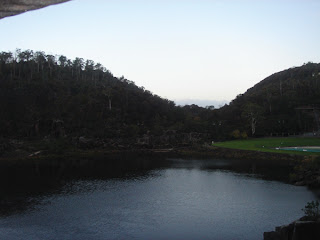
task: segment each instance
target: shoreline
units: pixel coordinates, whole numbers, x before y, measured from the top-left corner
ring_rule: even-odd
[[[286,154],[282,153],[276,153],[255,151],[206,146],[195,146],[191,147],[173,148],[151,149],[128,149],[124,150],[116,149],[111,150],[101,149],[88,149],[86,150],[76,149],[76,151],[68,151],[58,154],[48,154],[44,151],[37,151],[24,157],[14,157],[0,158],[0,165],[7,165],[11,166],[20,165],[30,170],[30,166],[34,165],[30,173],[39,173],[39,165],[55,169],[53,174],[61,174],[61,163],[66,167],[72,169],[82,167],[89,163],[90,165],[90,159],[96,159],[106,161],[111,161],[117,158],[138,157],[144,157],[151,160],[159,158],[211,158],[234,159],[239,160],[240,164],[242,160],[247,160],[259,162],[273,162],[280,165],[283,164],[292,166],[295,170],[295,180],[291,180],[291,184],[299,186],[306,186],[312,189],[320,189],[320,172],[306,167],[302,167],[303,165],[310,166],[310,161],[314,160],[315,156],[308,156],[298,155],[291,153]],[[298,222],[276,228],[274,231],[264,233],[264,240],[275,240],[284,234],[288,236],[294,228],[299,228],[303,223]],[[310,231],[301,231],[304,236]]]
[[[12,154],[4,157],[0,157],[0,164],[6,164],[10,165],[31,163],[44,164],[51,160],[55,162],[65,161],[74,164],[78,162],[90,160],[90,158],[102,159],[116,157],[153,157],[196,158],[215,158],[243,160],[262,162],[262,161],[271,162],[277,164],[288,163],[294,170],[290,175],[290,183],[297,186],[306,186],[312,188],[320,188],[320,157],[309,155],[309,156],[290,153],[279,153],[227,148],[211,146],[189,146],[191,147],[169,148],[150,149],[144,148],[138,149],[85,149],[75,149],[72,151],[66,151],[59,153],[49,153],[45,150],[41,150],[22,156]]]
[[[306,156],[294,154],[295,153],[277,153],[248,150],[225,148],[221,147],[193,146],[185,147],[150,149],[146,148],[126,149],[102,149],[98,148],[94,149],[78,149],[71,151],[67,151],[59,153],[50,153],[46,150],[40,150],[22,155],[13,153],[0,157],[0,162],[7,161],[22,161],[51,158],[80,157],[80,158],[87,157],[98,157],[116,154],[124,154],[145,155],[143,154],[151,155],[155,154],[164,155],[172,155],[184,157],[208,157],[232,159],[261,160],[276,160],[299,161],[303,160]]]

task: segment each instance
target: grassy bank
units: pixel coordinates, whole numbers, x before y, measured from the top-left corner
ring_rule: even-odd
[[[320,153],[291,151],[280,150],[276,148],[286,147],[307,146],[320,146],[320,138],[314,138],[292,137],[288,137],[286,138],[260,138],[244,140],[238,140],[222,142],[214,143],[213,146],[218,147],[245,150],[249,150],[265,152],[280,153],[290,154],[307,155],[320,155]]]

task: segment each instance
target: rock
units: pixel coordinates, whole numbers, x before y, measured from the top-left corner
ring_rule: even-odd
[[[283,239],[287,240],[292,239],[292,238],[294,227],[295,222],[291,223],[291,224],[278,227],[276,227],[276,232],[280,233],[281,238],[279,239]]]
[[[311,178],[313,176],[313,172],[309,170],[307,171],[306,171],[304,175],[305,175],[306,178]]]
[[[298,181],[300,182],[297,182],[293,185],[298,186],[304,186],[307,184],[303,181]]]
[[[11,16],[26,12],[26,11],[33,10],[45,7],[51,5],[66,2],[71,0],[2,0],[0,6],[0,19],[9,16]]]
[[[271,232],[264,232],[263,236],[264,238],[262,239],[267,240],[281,240],[281,236],[279,232],[273,231]]]
[[[143,135],[143,136],[137,139],[137,145],[146,146],[148,146],[150,143],[150,136],[146,134]]]
[[[301,219],[292,223],[288,225],[277,227],[276,227],[275,231],[270,232],[266,232],[263,234],[264,238],[264,240],[319,240],[320,238],[320,222],[316,221],[309,221],[303,220],[306,218],[301,218]]]
[[[319,240],[320,238],[320,223],[318,223],[314,221],[297,221],[295,224],[294,232],[292,240]]]
[[[80,138],[79,136],[78,142],[78,146],[83,149],[88,149],[93,147],[93,140],[91,139],[89,139],[83,136],[81,136]]]
[[[101,148],[109,146],[103,141],[104,140],[92,138],[88,138],[84,136],[80,136],[82,137],[79,137],[77,142],[77,146],[82,149],[86,149]],[[73,141],[74,143],[74,140]]]
[[[51,137],[58,138],[66,137],[66,135],[64,125],[64,121],[59,119],[51,119],[41,120],[42,119],[35,121],[30,127],[28,134],[29,137],[33,137],[44,136],[44,134],[47,138]]]
[[[29,157],[33,157],[41,154],[42,152],[43,151],[39,151],[35,152],[29,155]]]
[[[10,150],[12,150],[13,147],[8,140],[0,138],[0,156],[6,152]]]

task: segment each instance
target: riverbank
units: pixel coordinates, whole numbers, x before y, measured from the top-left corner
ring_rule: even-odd
[[[207,156],[211,157],[220,158],[236,158],[240,160],[246,159],[247,160],[277,160],[279,161],[284,160],[296,162],[304,159],[304,156],[291,153],[281,153],[265,152],[252,150],[248,150],[231,148],[220,147],[210,146],[200,146],[193,148],[184,148],[177,151],[181,154],[185,154],[186,156],[191,155]]]
[[[214,143],[213,146],[226,148],[233,149],[247,150],[263,152],[278,153],[288,154],[292,153],[296,155],[300,155],[309,156],[309,155],[320,156],[320,152],[318,151],[320,144],[320,138],[316,137],[271,137],[273,138],[267,137],[269,138],[260,138],[237,140],[221,142]],[[308,146],[308,148],[304,149],[303,146]]]
[[[287,225],[279,226],[275,228],[275,231],[268,232],[264,232],[263,237],[264,240],[319,240],[320,238],[320,218],[316,219],[309,220],[307,217],[303,217]]]
[[[320,188],[320,181],[319,160],[317,156],[296,154],[293,152],[280,153],[276,152],[267,152],[252,150],[236,149],[204,145],[192,145],[184,147],[178,147],[151,149],[145,148],[126,149],[121,147],[113,149],[107,148],[103,148],[83,149],[60,145],[50,146],[51,148],[44,149],[36,142],[29,142],[25,143],[18,143],[9,151],[0,158],[0,165],[12,165],[12,175],[26,176],[51,176],[48,181],[52,183],[62,181],[73,174],[77,177],[88,174],[84,170],[93,169],[91,172],[95,174],[106,175],[106,164],[114,169],[107,173],[112,175],[117,170],[127,169],[131,163],[130,159],[140,158],[149,160],[141,162],[140,167],[148,169],[148,164],[156,163],[159,161],[151,161],[160,158],[179,158],[202,159],[235,159],[239,165],[248,160],[258,163],[269,162],[273,162],[277,167],[284,166],[293,170],[290,176],[291,183],[295,185],[304,185],[313,188]],[[280,232],[265,233],[265,240],[278,239],[280,238],[269,238],[274,236],[278,237],[286,229],[292,228],[292,224],[287,227],[276,227]],[[101,164],[102,171],[97,173],[97,164]],[[20,171],[14,170],[14,166],[19,166]],[[129,159],[124,161],[118,161],[118,159]],[[299,221],[296,226],[301,226]],[[94,159],[102,161],[90,161]],[[115,163],[117,167],[115,171]],[[37,177],[33,177],[37,181]]]
[[[244,160],[268,161],[272,161],[276,162],[281,163],[281,161],[289,161],[293,169],[290,175],[290,183],[297,186],[307,186],[311,188],[320,188],[320,156],[316,155],[307,155],[295,154],[295,152],[286,153],[265,152],[250,150],[245,150],[228,148],[218,147],[209,147],[206,151],[202,151],[201,154],[207,154],[210,156],[217,158],[226,158]]]
[[[272,146],[282,140],[283,145],[289,145],[296,144],[298,140],[294,140],[286,138],[282,139],[278,138],[274,139],[258,139],[253,149],[254,140],[238,141],[232,141],[223,143],[226,147],[218,146],[218,143],[213,146],[196,144],[181,147],[157,148],[149,148],[133,146],[128,147],[124,146],[83,148],[76,147],[64,139],[60,139],[46,142],[42,141],[25,141],[9,140],[6,144],[2,144],[0,162],[14,164],[12,163],[45,162],[49,160],[63,159],[63,161],[75,161],[83,159],[98,158],[102,159],[118,155],[128,156],[169,157],[198,158],[207,158],[236,159],[240,161],[248,160],[253,161],[271,161],[277,164],[281,164],[281,162],[289,162],[290,168],[294,169],[290,175],[290,182],[295,185],[302,186],[307,186],[313,188],[320,188],[320,158],[319,154],[313,154],[289,151],[261,151],[267,149],[260,146],[262,143],[267,145],[269,150],[272,141]],[[316,143],[314,139],[299,139],[300,144],[302,140],[310,145],[312,140],[314,145]],[[245,147],[249,149],[240,149]],[[269,141],[269,145],[265,144]],[[239,141],[241,146],[239,148]]]
[[[131,155],[159,155],[173,157],[181,157],[192,158],[196,157],[203,158],[223,158],[228,159],[251,160],[261,160],[292,161],[292,163],[296,163],[305,159],[305,156],[294,154],[284,154],[265,152],[246,150],[234,149],[219,147],[214,147],[206,145],[195,145],[191,146],[183,147],[161,148],[151,149],[146,148],[124,149],[105,149],[101,148],[87,149],[71,148],[73,149],[66,149],[62,151],[51,151],[47,149],[38,149],[34,146],[26,150],[27,147],[13,149],[0,157],[0,161],[14,161],[38,159],[63,158],[67,159],[70,158],[78,158],[103,157],[109,155],[116,155],[120,154]]]

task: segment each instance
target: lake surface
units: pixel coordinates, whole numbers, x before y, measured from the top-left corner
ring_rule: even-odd
[[[279,148],[282,150],[293,151],[308,152],[320,152],[320,147],[318,146],[306,146],[304,147],[285,147]]]
[[[275,226],[286,224],[302,216],[302,209],[308,201],[317,199],[316,195],[304,187],[293,186],[285,183],[289,172],[287,163],[257,163],[232,160],[188,159],[155,159],[151,157],[140,159],[120,159],[79,162],[75,165],[54,164],[50,166],[33,166],[32,168],[11,166],[6,169],[2,168],[1,189],[0,239],[5,240],[30,239],[34,240],[67,239],[87,240],[126,239],[205,239],[230,240],[234,239],[255,240],[263,238],[263,232],[273,230]]]

